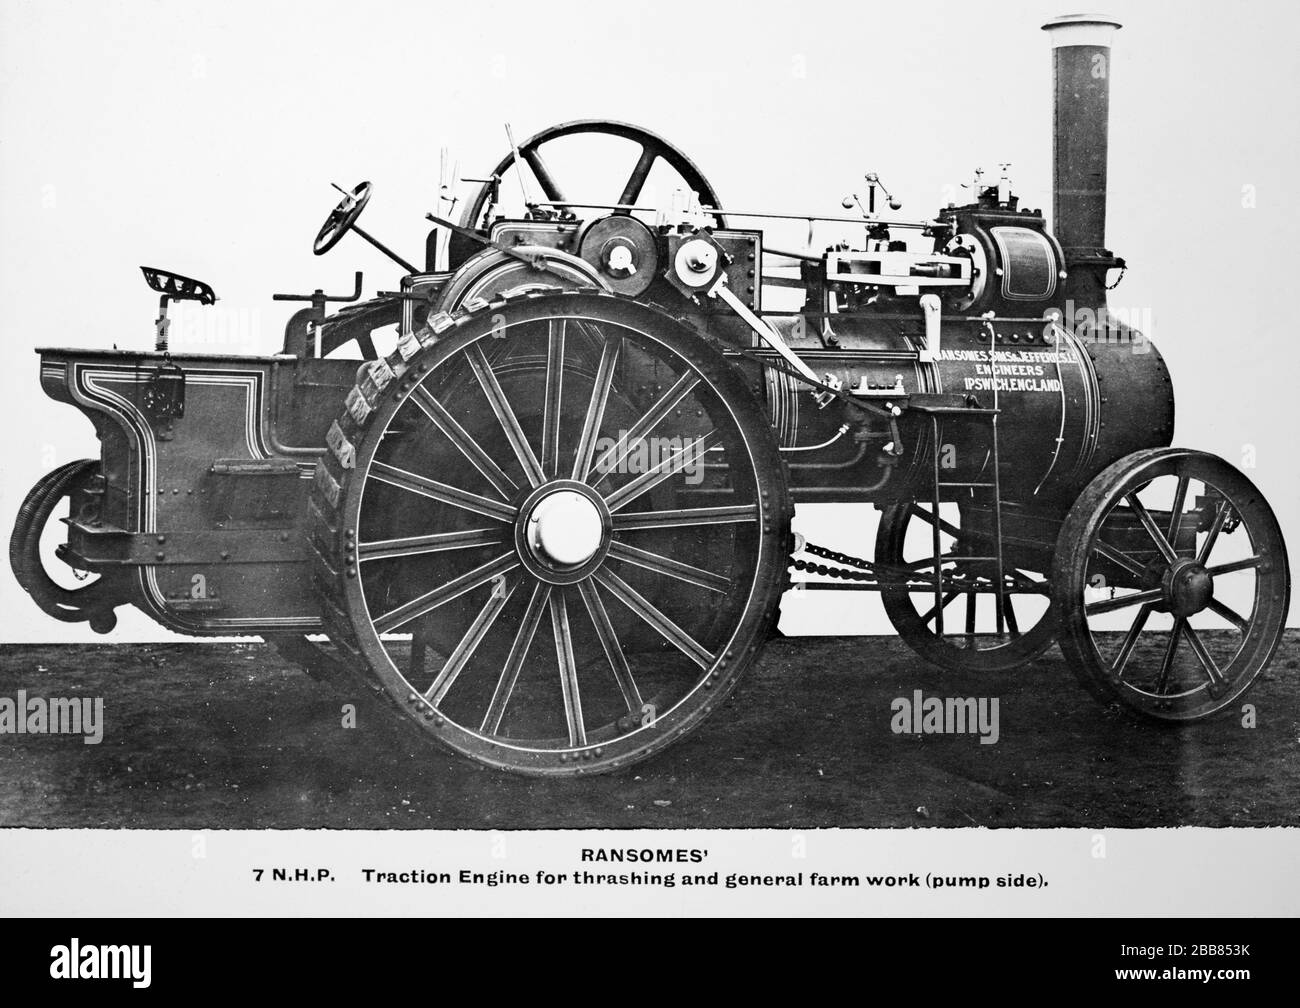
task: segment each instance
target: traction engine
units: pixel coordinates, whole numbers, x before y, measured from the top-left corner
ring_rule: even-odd
[[[921,657],[942,668],[988,672],[1021,668],[1057,642],[1086,689],[1150,720],[1194,721],[1234,705],[1273,656],[1290,601],[1286,550],[1273,512],[1245,476],[1216,456],[1175,447],[1171,380],[1154,344],[1107,310],[1107,280],[1125,265],[1104,246],[1111,20],[1075,15],[1048,23],[1055,76],[1053,230],[1041,210],[1020,205],[1004,165],[997,180],[976,172],[968,203],[909,220],[875,173],[833,218],[730,208],[687,155],[649,130],[614,121],[570,121],[515,144],[463,202],[447,176],[420,268],[357,226],[372,186],[347,190],[314,241],[320,255],[351,234],[370,243],[402,269],[396,286],[363,301],[361,273],[352,292],[274,295],[298,303],[278,354],[239,356],[169,352],[168,307],[177,299],[212,305],[211,286],[161,269],[143,269],[161,304],[154,351],[40,349],[41,387],[94,422],[102,455],[58,468],[34,487],[18,516],[10,553],[17,579],[48,615],[111,632],[117,605],[133,604],[164,626],[188,635],[260,634],[317,676],[355,675],[427,737],[481,763],[523,773],[563,775],[615,770],[667,746],[718,707],[770,638],[787,589],[879,591],[892,626]],[[865,503],[881,510],[873,557],[848,556],[791,532],[798,502]],[[544,155],[576,140],[631,147],[630,175],[601,202],[561,184]],[[835,224],[857,238],[821,247],[771,247],[763,224],[774,219]],[[57,557],[90,579],[61,588],[41,564],[40,536],[66,501],[68,536]],[[650,181],[672,180],[667,202],[650,196]]]

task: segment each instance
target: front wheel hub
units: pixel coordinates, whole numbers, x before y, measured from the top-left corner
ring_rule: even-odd
[[[1213,598],[1214,590],[1214,578],[1204,566],[1194,560],[1184,559],[1176,562],[1169,567],[1162,580],[1162,587],[1167,607],[1172,614],[1178,617],[1188,617],[1205,609]]]

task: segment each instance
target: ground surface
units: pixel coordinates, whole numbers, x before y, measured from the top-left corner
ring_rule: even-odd
[[[658,757],[616,776],[567,781],[519,779],[480,769],[423,744],[384,711],[360,703],[357,728],[341,728],[341,708],[360,692],[316,683],[264,645],[7,646],[0,649],[0,695],[103,696],[107,733],[99,746],[65,736],[0,735],[0,826],[186,828],[401,828],[768,827],[1300,825],[1300,632],[1294,630],[1248,700],[1257,707],[1257,728],[1242,728],[1240,713],[1175,731],[1142,725],[1098,704],[1076,684],[1056,649],[1020,673],[978,676],[934,672],[892,638],[809,638],[775,641],[730,702],[695,732]],[[1001,734],[998,744],[980,745],[976,736],[901,736],[890,732],[891,702],[918,689],[928,695],[998,697]]]

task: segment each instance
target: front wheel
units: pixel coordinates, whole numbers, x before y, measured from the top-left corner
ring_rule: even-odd
[[[1101,699],[1117,701],[1145,717],[1172,722],[1199,720],[1231,706],[1244,695],[1270,660],[1282,637],[1289,601],[1289,572],[1284,541],[1275,516],[1256,486],[1223,459],[1202,452],[1167,448],[1139,452],[1119,460],[1093,479],[1071,509],[1060,533],[1052,581],[1064,655],[1085,685]]]
[[[517,298],[443,320],[427,346],[377,364],[350,399],[351,409],[332,433],[315,492],[327,612],[337,612],[333,630],[367,676],[429,737],[476,761],[512,771],[555,776],[611,770],[648,756],[694,727],[719,706],[771,633],[788,560],[790,504],[770,427],[741,375],[701,339],[659,312],[609,295],[567,294]]]

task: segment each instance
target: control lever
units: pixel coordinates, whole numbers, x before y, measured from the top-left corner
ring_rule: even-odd
[[[355,286],[352,295],[329,295],[319,288],[310,294],[272,294],[272,301],[311,302],[311,313],[306,321],[314,330],[317,348],[317,356],[319,356],[320,334],[320,327],[324,320],[326,303],[352,303],[361,299],[363,284],[363,272],[355,271]],[[294,353],[297,357],[306,355],[298,348],[286,348],[287,352]]]

